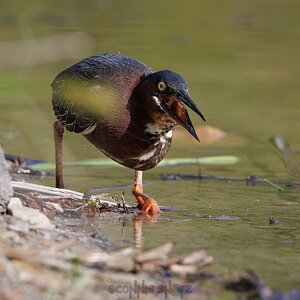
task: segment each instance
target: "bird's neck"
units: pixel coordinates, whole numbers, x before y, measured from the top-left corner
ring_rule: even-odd
[[[132,117],[136,116],[137,125],[143,132],[144,137],[148,140],[152,142],[159,140],[163,137],[167,136],[170,140],[172,138],[172,134],[173,128],[178,124],[174,120],[169,117],[165,112],[157,111],[156,108],[151,110],[148,105],[148,109],[139,109],[137,113],[132,115]]]
[[[178,123],[173,119],[169,115],[164,109],[161,105],[159,99],[155,96],[150,93],[146,92],[148,88],[147,86],[147,82],[143,82],[136,88],[131,98],[128,103],[132,121],[139,130],[143,131],[143,135],[152,142],[166,136],[167,135],[171,140],[172,134],[172,130]]]

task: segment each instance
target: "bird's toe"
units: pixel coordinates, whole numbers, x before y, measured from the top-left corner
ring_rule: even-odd
[[[146,199],[148,200],[144,200],[144,204],[142,205],[141,212],[144,214],[150,214],[154,216],[159,216],[160,214],[160,209],[157,203],[154,199],[150,198]]]

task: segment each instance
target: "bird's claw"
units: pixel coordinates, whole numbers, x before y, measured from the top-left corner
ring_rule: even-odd
[[[157,203],[154,199],[150,198],[146,199],[148,200],[144,200],[144,202],[142,206],[141,211],[143,214],[147,214],[148,213],[154,216],[157,215],[157,217],[160,213],[160,209]]]
[[[146,215],[150,215],[149,214],[156,217],[157,218],[160,214],[160,209],[156,201],[145,194],[143,193],[143,189],[141,185],[137,184],[138,185],[135,185],[133,189],[133,193],[136,198],[138,203],[138,207],[140,208],[142,214]]]

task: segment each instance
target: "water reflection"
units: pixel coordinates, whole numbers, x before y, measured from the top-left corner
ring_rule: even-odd
[[[134,226],[134,235],[133,239],[134,241],[134,246],[135,248],[139,253],[143,251],[144,240],[142,230],[144,220],[145,222],[145,217],[143,216],[139,216],[135,218],[133,222]]]

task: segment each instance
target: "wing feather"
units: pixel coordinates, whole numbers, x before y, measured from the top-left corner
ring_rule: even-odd
[[[105,109],[110,106],[115,104],[115,100],[119,101],[128,100],[133,90],[142,77],[152,72],[150,68],[132,58],[115,54],[106,54],[90,57],[83,60],[60,73],[55,79],[52,84],[53,95],[52,98],[53,109],[57,118],[68,131],[79,133],[89,132],[99,121],[105,114]]]

